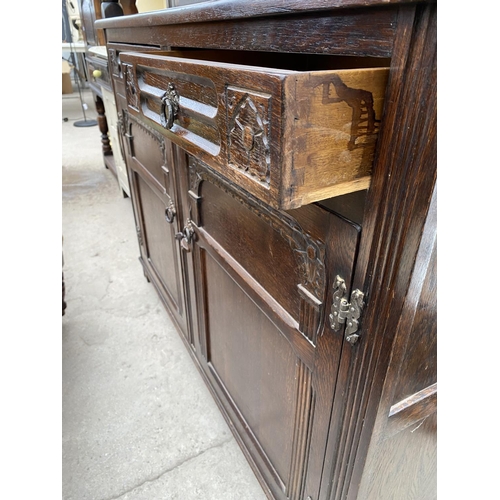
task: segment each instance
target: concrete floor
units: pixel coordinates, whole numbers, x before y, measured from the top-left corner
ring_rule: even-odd
[[[64,265],[67,309],[62,321],[62,499],[67,500],[212,500],[264,500],[265,496],[163,307],[152,285],[145,280],[138,258],[139,253],[130,198],[122,198],[116,179],[103,165],[99,127],[75,127],[73,122],[84,118],[77,92],[62,96],[62,116],[70,119],[62,124],[62,218]],[[88,104],[87,119],[94,119],[96,115],[91,94],[86,89],[83,100]]]

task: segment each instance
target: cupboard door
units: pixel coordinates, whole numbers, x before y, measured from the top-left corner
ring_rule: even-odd
[[[335,275],[340,274],[350,284],[359,233],[356,226],[314,204],[287,212],[275,210],[226,182],[224,178],[196,159],[185,155],[185,165],[179,164],[179,169],[189,174],[189,219],[184,221],[185,235],[181,244],[190,258],[190,269],[194,277],[197,315],[198,359],[207,381],[265,490],[278,499],[316,499],[318,495],[340,352],[344,343],[342,334],[332,331],[328,325],[329,306],[332,302],[332,287]]]
[[[162,136],[139,121],[134,119],[124,112],[124,123],[127,161],[140,250],[140,259],[146,276],[155,286],[160,296],[184,335],[188,336],[187,316],[185,302],[185,290],[180,249],[175,236],[179,231],[179,217],[175,189],[175,174],[170,143]]]

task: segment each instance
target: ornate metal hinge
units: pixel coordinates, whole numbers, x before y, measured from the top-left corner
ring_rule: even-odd
[[[136,227],[136,231],[138,239],[139,245],[142,246],[143,246],[144,242],[143,241],[142,232],[140,228],[141,227],[137,225]]]
[[[346,323],[345,334],[345,338],[349,343],[354,344],[359,340],[359,334],[354,333],[358,331],[359,321],[364,304],[364,294],[356,288],[351,294],[349,303],[346,298],[346,287],[344,279],[337,275],[335,280],[334,287],[333,301],[329,318],[331,328],[335,331],[339,331],[342,325]]]

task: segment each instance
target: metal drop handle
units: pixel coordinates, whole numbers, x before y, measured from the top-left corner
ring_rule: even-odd
[[[176,233],[175,238],[180,241],[180,245],[183,250],[187,252],[191,252],[191,243],[193,240],[195,232],[190,220],[189,220],[184,228],[182,232]]]
[[[165,210],[165,218],[168,223],[172,224],[174,220],[175,214],[176,216],[176,211],[175,207],[173,203],[171,203]]]
[[[160,121],[163,127],[168,129],[172,128],[175,119],[176,119],[179,109],[179,95],[173,83],[169,83],[167,89],[163,95],[161,99]]]

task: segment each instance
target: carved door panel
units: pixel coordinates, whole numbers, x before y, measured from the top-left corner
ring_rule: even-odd
[[[185,336],[188,335],[187,317],[181,255],[179,246],[175,237],[180,228],[175,182],[175,171],[173,167],[171,143],[160,134],[122,110],[123,127],[126,145],[125,149],[130,185],[140,249],[140,259],[146,276],[154,285],[163,301]]]
[[[198,360],[207,381],[264,488],[278,499],[318,498],[324,456],[340,352],[345,344],[342,333],[333,332],[328,325],[334,277],[340,273],[349,287],[360,232],[356,226],[314,204],[286,212],[273,209],[228,183],[214,171],[197,160],[184,154],[184,166],[180,154],[178,168],[189,176],[189,205],[182,244],[189,258],[196,294]]]

